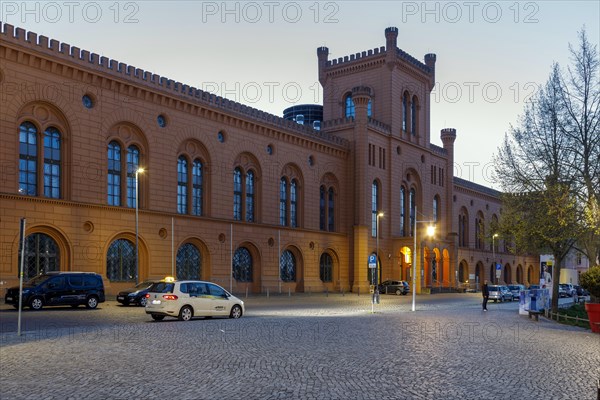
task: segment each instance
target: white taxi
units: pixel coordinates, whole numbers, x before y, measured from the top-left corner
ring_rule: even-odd
[[[233,318],[239,318],[245,313],[244,302],[231,294],[220,286],[210,282],[203,281],[166,279],[155,283],[151,286],[146,296],[147,300],[144,311],[157,321],[163,320],[165,316],[171,316],[183,321],[188,321],[193,317],[208,317],[219,316]]]

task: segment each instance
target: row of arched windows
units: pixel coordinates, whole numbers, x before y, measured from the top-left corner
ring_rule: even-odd
[[[415,94],[411,97],[407,91],[405,91],[402,97],[402,132],[410,132],[412,135],[416,135],[418,127],[418,109],[419,109],[417,96]]]
[[[24,277],[28,279],[45,272],[56,271],[60,270],[60,252],[56,241],[51,237],[43,233],[33,233],[26,237],[24,264]],[[112,282],[133,282],[136,278],[136,256],[134,243],[127,239],[116,239],[110,244],[106,256],[106,277]],[[201,252],[195,244],[187,242],[181,245],[177,251],[176,260],[176,279],[202,279],[203,260]],[[251,251],[245,247],[238,247],[234,253],[232,268],[233,278],[238,282],[254,282],[253,258]],[[280,280],[284,282],[296,282],[298,268],[296,258],[290,250],[284,250],[280,257]],[[325,251],[320,258],[320,278],[323,283],[333,282],[333,257]]]
[[[458,219],[458,238],[460,247],[470,247],[474,245],[475,249],[486,250],[486,243],[489,243],[489,249],[498,252],[499,248],[499,244],[502,240],[504,244],[504,250],[506,253],[509,240],[499,238],[493,234],[494,233],[486,235],[485,224],[485,219],[482,211],[478,211],[474,220],[474,226],[475,230],[473,238],[473,241],[470,241],[469,230],[469,217],[466,207],[462,207],[459,212]],[[498,219],[495,213],[492,217],[491,228],[498,226]]]

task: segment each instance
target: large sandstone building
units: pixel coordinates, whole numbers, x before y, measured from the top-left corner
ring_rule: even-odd
[[[538,281],[537,258],[510,254],[502,237],[494,238],[492,226],[502,210],[498,192],[453,176],[454,146],[461,142],[454,128],[440,131],[443,148],[430,143],[430,94],[435,82],[436,55],[426,54],[423,63],[397,48],[397,28],[385,29],[386,46],[330,61],[327,48],[317,48],[318,76],[324,91],[321,126],[284,119],[67,44],[2,23],[0,39],[0,279],[7,287],[18,279],[20,219],[26,218],[25,278],[50,270],[78,270],[102,273],[109,294],[140,280],[168,276],[209,279],[237,292],[367,291],[372,280],[398,279],[412,281],[412,262],[418,262],[417,285],[419,292],[468,286],[495,277],[494,260],[502,264],[500,282],[532,283]],[[377,255],[377,269],[368,268],[370,255]],[[429,224],[436,226],[434,237],[424,235]],[[414,250],[415,220],[418,245]]]

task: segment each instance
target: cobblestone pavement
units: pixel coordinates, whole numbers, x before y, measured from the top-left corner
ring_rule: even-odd
[[[518,314],[518,303],[489,304],[487,314],[481,310],[479,294],[417,296],[417,313],[410,312],[411,296],[385,296],[372,314],[369,296],[331,295],[255,297],[246,300],[247,314],[241,319],[199,319],[184,323],[173,319],[154,323],[141,308],[119,306],[113,302],[103,303],[99,310],[57,309],[38,312],[25,311],[24,336],[16,336],[16,310],[0,307],[0,399],[148,399],[161,398],[194,399],[502,399],[525,398],[566,399],[596,399],[596,381],[600,376],[600,336],[584,329],[564,326],[542,318],[536,322]]]

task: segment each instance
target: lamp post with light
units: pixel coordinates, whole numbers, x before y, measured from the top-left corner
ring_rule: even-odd
[[[135,238],[136,242],[135,247],[135,279],[136,285],[138,284],[139,274],[139,219],[138,215],[139,205],[139,174],[144,173],[144,168],[138,168],[135,172]]]
[[[498,233],[494,233],[492,236],[492,243],[493,263],[494,267],[493,270],[493,274],[496,274],[496,268],[495,249],[495,238],[499,237]],[[494,282],[494,276],[492,276],[491,279],[492,282]]]
[[[414,245],[413,266],[412,281],[413,279],[412,298],[412,311],[416,311],[416,287],[417,267],[416,269],[418,257],[417,252],[417,223],[431,223],[436,221],[418,221],[417,218],[418,213],[415,205],[415,217],[413,233],[414,235]],[[427,236],[433,237],[435,231],[435,226],[428,226],[427,231]]]
[[[378,285],[379,263],[379,218],[384,216],[384,213],[381,211],[379,211],[376,216],[376,264],[377,267],[374,269],[376,270],[375,274],[376,274],[374,282],[375,284],[375,291],[378,291]]]

